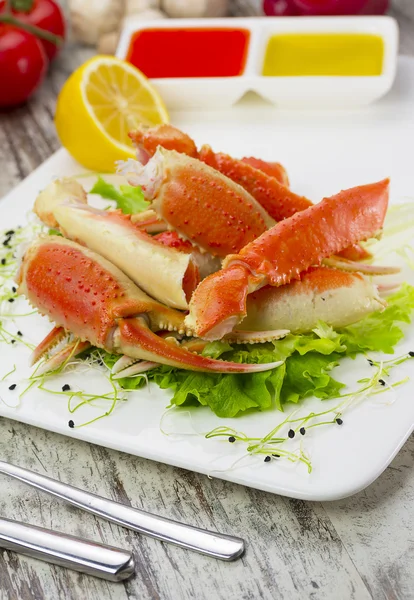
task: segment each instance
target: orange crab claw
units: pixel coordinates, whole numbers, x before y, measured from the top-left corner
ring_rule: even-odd
[[[131,357],[191,370],[230,373],[244,373],[268,370],[281,363],[271,363],[264,365],[241,364],[215,360],[191,353],[185,349],[171,344],[153,332],[160,329],[174,329],[185,333],[182,314],[166,307],[148,297],[123,273],[107,260],[74,242],[55,236],[49,236],[35,241],[26,253],[19,274],[19,293],[25,294],[31,304],[61,327],[70,332],[80,340],[114,353],[125,354]]]
[[[295,279],[312,266],[320,265],[323,259],[333,255],[352,244],[376,235],[382,227],[388,205],[389,183],[388,179],[376,183],[361,186],[344,191],[321,202],[280,222],[245,247],[237,254],[226,257],[222,270],[208,277],[198,286],[190,301],[190,312],[185,321],[186,325],[195,331],[198,337],[209,339],[219,339],[232,330],[246,315],[246,300],[248,294],[267,285],[278,286],[286,284]]]
[[[109,260],[128,275],[132,280],[149,294],[161,302],[178,309],[188,309],[188,301],[199,282],[198,267],[191,253],[181,252],[182,248],[174,247],[159,242],[156,238],[149,235],[133,222],[130,215],[126,215],[119,211],[106,211],[96,209],[76,200],[72,197],[70,203],[65,200],[64,190],[68,187],[68,180],[57,180],[43,190],[36,200],[34,210],[42,220],[46,216],[67,237],[85,245]],[[164,273],[163,277],[159,278],[159,273]],[[58,185],[59,193],[55,193]]]
[[[267,230],[274,222],[259,203],[244,189],[214,169],[195,159],[173,151],[169,151],[159,147],[156,153],[145,166],[131,159],[120,165],[120,172],[124,174],[132,185],[140,185],[147,200],[152,201],[152,207],[160,217],[184,239],[190,240],[201,249],[215,256],[223,257],[232,252],[236,252]]]

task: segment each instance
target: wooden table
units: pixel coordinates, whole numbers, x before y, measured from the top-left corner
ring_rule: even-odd
[[[0,600],[37,600],[194,599],[222,600],[272,599],[397,600],[414,599],[414,436],[410,439],[382,476],[367,489],[351,498],[336,502],[318,503],[299,501],[268,494],[84,443],[0,418],[0,458],[128,504],[204,527],[240,535],[248,541],[247,552],[241,560],[230,564],[212,560],[132,533],[73,508],[16,482],[2,477],[0,481],[0,515],[120,546],[133,548],[137,562],[137,576],[124,584],[112,584],[0,550]],[[8,114],[0,114],[0,196],[8,191],[60,147],[52,123],[56,96],[63,82],[76,66],[89,55],[91,51],[69,46],[52,69],[44,87],[29,104]],[[411,0],[400,0],[394,11],[401,24],[403,52],[414,54],[414,8]],[[238,0],[237,14],[252,14],[256,2]]]

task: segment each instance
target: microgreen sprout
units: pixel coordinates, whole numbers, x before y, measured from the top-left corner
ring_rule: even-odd
[[[364,400],[369,396],[378,394],[385,391],[390,390],[406,382],[407,378],[392,384],[386,384],[387,390],[383,389],[379,390],[378,387],[385,387],[381,384],[385,366],[381,363],[377,364],[376,371],[372,377],[359,381],[364,384],[359,390],[339,396],[341,402],[323,411],[311,412],[306,415],[298,416],[298,410],[294,411],[266,435],[262,437],[251,437],[244,433],[225,426],[220,426],[205,434],[205,438],[226,438],[230,441],[237,441],[245,444],[248,455],[266,454],[265,462],[270,462],[271,458],[285,458],[292,462],[300,461],[306,465],[309,473],[313,470],[310,459],[301,448],[294,453],[284,445],[294,438],[297,431],[303,436],[310,429],[335,424],[340,426],[344,424],[343,415],[345,411]],[[388,365],[386,369],[388,373],[393,368],[405,361],[410,356],[401,357],[387,361]],[[279,435],[281,431],[285,430],[289,426],[286,435]],[[371,359],[373,364],[378,362]]]
[[[16,365],[14,365],[12,370],[11,370],[4,375],[1,379],[0,381],[4,381],[9,375],[13,374],[16,370]]]
[[[412,244],[414,236],[414,210],[412,201],[403,204],[392,206],[388,209],[387,215],[385,221],[382,235],[380,239],[372,239],[365,243],[366,246],[373,255],[376,260],[381,260],[389,256],[393,252],[402,257],[410,268],[414,269],[414,249]]]

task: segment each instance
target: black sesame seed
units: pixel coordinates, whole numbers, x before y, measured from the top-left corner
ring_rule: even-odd
[[[1,259],[1,264],[4,265],[6,264],[6,259],[4,258]]]
[[[13,390],[15,389],[17,384],[12,384],[9,386],[9,390]]]
[[[9,246],[10,238],[8,238],[4,240],[3,243],[4,246],[7,247]]]
[[[268,462],[271,461],[271,457],[270,456],[266,456],[264,459],[264,462]]]
[[[14,285],[12,288],[13,293],[14,293],[18,290],[17,289]]]
[[[387,385],[386,384],[386,383],[383,379],[379,379],[379,383],[383,386]]]
[[[272,454],[272,456],[276,458],[280,458],[280,455],[278,454]]]
[[[288,437],[292,439],[295,437],[295,433],[293,429],[290,429],[288,432]]]
[[[21,337],[23,336],[22,332],[19,330],[18,332],[17,330],[17,335]]]
[[[11,340],[11,344],[13,344],[17,342],[15,341],[17,340],[13,339]]]
[[[68,425],[70,428],[74,428],[75,425],[73,420],[69,420]]]
[[[300,431],[301,435],[305,435],[306,431],[307,430],[303,427],[301,427],[299,431]]]
[[[371,359],[367,359],[369,364],[371,365],[369,366],[373,366],[374,364],[372,360]]]
[[[408,353],[410,357],[414,357],[414,351],[409,351],[409,353]]]
[[[10,230],[6,232],[5,235],[10,237],[15,234],[15,231],[14,230]]]
[[[228,439],[228,440],[230,443],[234,443],[236,440],[237,439],[233,436],[230,436]]]
[[[8,302],[12,303],[16,300],[14,298],[10,298],[9,297]]]
[[[69,384],[65,384],[64,386],[63,384],[62,391],[65,391],[63,392],[68,391],[70,390],[70,386]]]
[[[336,418],[336,422],[338,425],[342,425],[343,424],[343,420],[340,418]]]

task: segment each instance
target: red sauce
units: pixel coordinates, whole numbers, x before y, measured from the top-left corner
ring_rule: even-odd
[[[128,61],[136,66],[149,78],[229,77],[242,75],[244,69],[247,55],[250,32],[244,29],[226,28],[154,28],[136,32],[132,37],[127,57]]]

